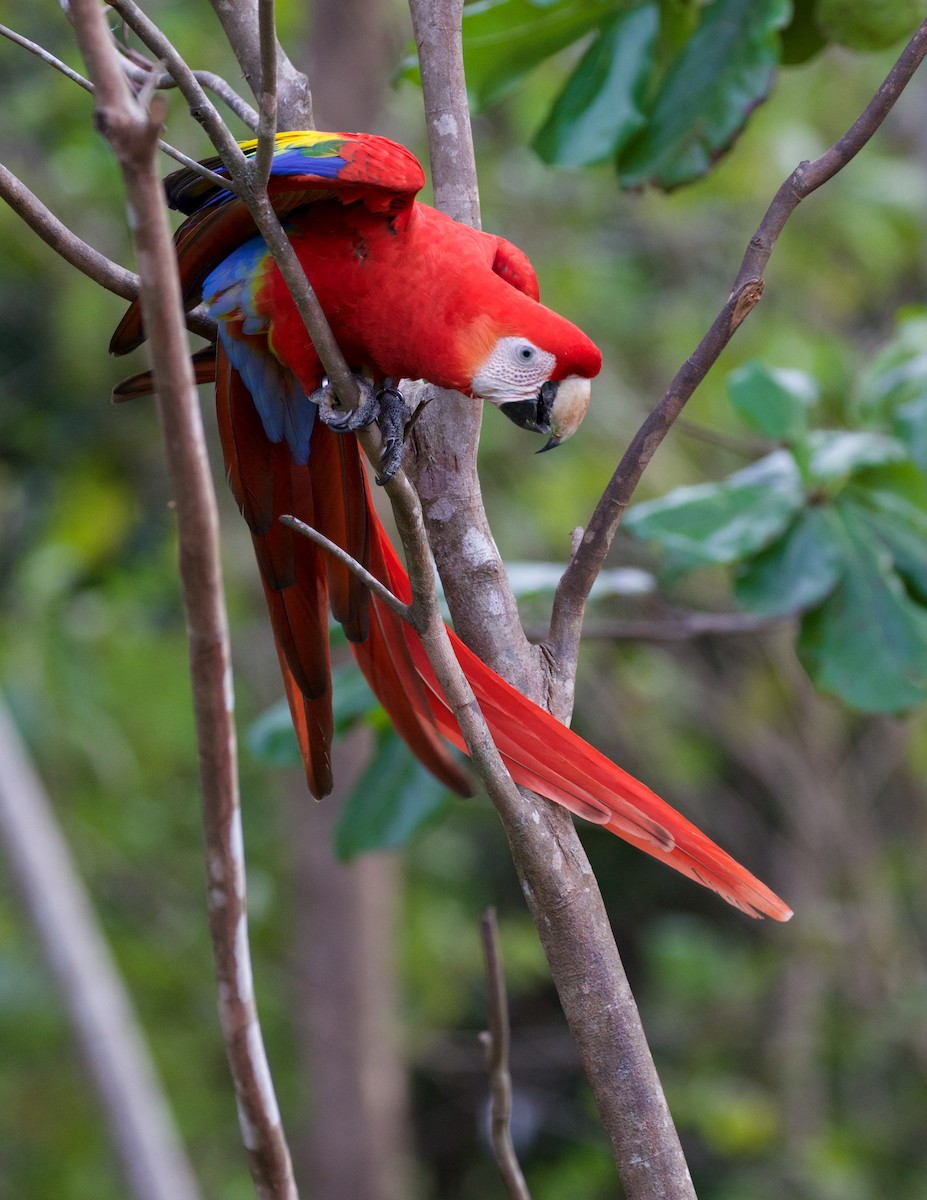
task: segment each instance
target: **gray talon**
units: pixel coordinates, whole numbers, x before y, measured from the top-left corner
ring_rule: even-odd
[[[338,402],[327,378],[323,379],[322,386],[308,398],[318,406],[320,419],[337,434],[354,432],[376,422],[384,441],[380,462],[381,473],[376,476],[376,482],[381,485],[389,481],[401,465],[406,429],[410,414],[410,407],[402,393],[392,386],[377,387],[364,377],[355,376],[361,394],[360,403],[355,410],[345,410]]]

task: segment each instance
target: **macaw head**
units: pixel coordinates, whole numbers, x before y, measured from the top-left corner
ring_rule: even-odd
[[[575,433],[582,421],[589,405],[592,379],[601,369],[601,353],[578,328],[538,304],[536,307],[556,320],[544,324],[550,327],[533,336],[506,335],[496,340],[474,374],[470,388],[471,394],[496,405],[509,419],[522,428],[550,435],[543,449],[547,450],[561,444]]]

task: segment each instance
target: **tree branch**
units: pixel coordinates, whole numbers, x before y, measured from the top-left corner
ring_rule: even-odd
[[[236,0],[235,4],[224,0],[209,0],[255,97],[260,101],[262,86],[261,49],[256,34],[258,27],[258,0]],[[306,76],[295,68],[277,43],[277,92],[280,127],[290,130],[313,129],[314,125],[311,94]]]
[[[94,91],[92,83],[44,48],[5,26],[0,25],[0,34],[35,55],[92,95]],[[122,58],[122,66],[128,77],[152,90],[177,86],[169,76],[163,75],[159,77],[153,74],[151,67],[144,68],[128,58]],[[159,139],[158,146],[163,152],[210,182],[228,188],[228,180],[217,175],[164,140]],[[195,72],[194,76],[197,80],[218,78],[207,72]]]
[[[403,602],[384,584],[346,551],[313,527],[291,515],[285,514],[279,518],[282,523],[312,541],[349,569],[365,586],[393,610],[398,616],[411,623],[412,617],[411,606]]]
[[[927,20],[923,21],[870,103],[849,129],[829,150],[812,162],[802,162],[781,185],[746,250],[730,296],[695,351],[677,373],[666,392],[639,429],[617,467],[562,578],[555,599],[547,644],[559,678],[570,679],[575,673],[584,612],[592,584],[600,570],[640,477],[681,411],[747,315],[759,301],[764,287],[763,272],[786,222],[802,200],[833,177],[855,157],[877,131],[927,53]]]
[[[274,0],[259,0],[258,17],[261,70],[261,83],[259,113],[258,142],[252,169],[252,186],[257,193],[265,191],[270,177],[277,129],[277,67],[275,17]]]
[[[95,917],[90,901],[54,816],[53,808],[0,697],[0,835],[7,846],[10,865],[59,988],[84,1057],[96,1085],[131,1194],[137,1200],[199,1200],[199,1189],[175,1128],[129,997]]]
[[[503,782],[487,788],[503,823],[528,907],[539,933],[566,1016],[581,1055],[629,1200],[693,1200],[692,1184],[592,871],[568,812],[514,786]],[[565,720],[569,707],[549,692],[541,658],[527,646],[516,608],[482,511],[475,467],[476,434],[461,444],[459,430],[476,424],[472,401],[449,411],[443,394],[439,404],[429,405],[416,427],[420,431],[415,471],[444,588],[459,633],[489,665],[525,693]],[[461,0],[410,0],[427,112],[454,116],[463,148],[468,144],[462,126],[469,121],[461,65]],[[433,183],[455,211],[466,211],[469,171],[441,145],[440,131],[429,122]],[[482,608],[479,598],[489,595],[490,609]],[[437,674],[439,665],[427,647]]]
[[[130,301],[138,297],[140,284],[139,277],[103,255],[81,239],[59,220],[50,211],[23,183],[0,163],[0,196],[46,244],[74,267],[105,289]],[[186,323],[191,331],[210,340],[215,339],[215,324],[200,306],[187,314]]]
[[[458,635],[485,660],[533,700],[542,704],[546,691],[541,654],[526,641],[519,620],[518,607],[486,517],[476,465],[482,405],[456,393],[430,387],[429,393],[437,402],[426,405],[409,438],[406,466],[421,498],[429,537]],[[421,70],[432,179],[437,207],[456,219],[480,228],[479,197],[463,68],[461,23],[462,0],[409,0]]]
[[[512,1086],[509,1067],[510,1031],[505,979],[500,953],[498,924],[495,909],[491,907],[484,912],[481,923],[490,1029],[482,1035],[485,1042],[491,1089],[491,1139],[496,1160],[511,1200],[530,1200],[530,1195],[512,1142],[510,1125],[512,1101]]]
[[[217,542],[217,513],[194,382],[183,326],[181,294],[163,196],[153,159],[159,125],[132,97],[97,0],[72,0],[72,11],[80,48],[96,89],[96,123],[112,145],[123,172],[133,222],[142,286],[140,299],[155,366],[154,376],[180,535],[180,569],[187,617],[207,851],[209,915],[219,996],[219,1012],[238,1103],[240,1128],[259,1196],[268,1200],[295,1200],[296,1189],[258,1022],[248,946],[243,846],[238,791],[230,657]]]

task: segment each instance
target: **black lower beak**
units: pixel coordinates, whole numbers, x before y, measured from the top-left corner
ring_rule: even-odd
[[[510,402],[500,405],[500,409],[510,420],[521,428],[535,432],[550,433],[549,426],[541,423],[538,402],[536,398],[531,400]]]
[[[550,421],[554,402],[557,394],[558,383],[548,381],[543,384],[537,396],[531,400],[510,402],[500,405],[501,411],[511,420],[520,427],[528,430],[547,434],[551,433]],[[550,448],[550,442],[544,449]]]

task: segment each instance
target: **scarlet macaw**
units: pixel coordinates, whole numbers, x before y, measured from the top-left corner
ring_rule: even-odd
[[[280,514],[291,513],[338,543],[404,600],[410,599],[408,579],[373,509],[357,441],[327,427],[354,428],[326,400],[321,364],[277,268],[240,201],[187,169],[165,181],[169,204],[188,215],[175,238],[185,300],[191,308],[202,299],[219,326],[215,355],[199,355],[199,378],[215,378],[219,428],[230,486],[252,532],[288,698],[311,792],[318,798],[331,791],[330,747],[332,732],[327,607],[343,627],[362,671],[399,732],[422,762],[450,787],[466,795],[471,786],[441,738],[465,750],[461,735],[416,633],[342,565],[279,521]],[[422,168],[410,151],[384,138],[361,134],[293,132],[278,135],[268,191],[347,362],[379,385],[418,378],[495,404],[520,425],[549,434],[551,445],[569,438],[582,420],[602,356],[577,327],[539,303],[536,274],[524,254],[504,239],[461,225],[413,198],[425,182]],[[713,890],[751,915],[789,919],[788,906],[676,811],[500,678],[451,633],[454,648],[513,780],[613,832]],[[138,305],[133,303],[113,337],[111,352],[124,354],[144,341]],[[137,378],[120,389],[123,397],[143,389]]]

